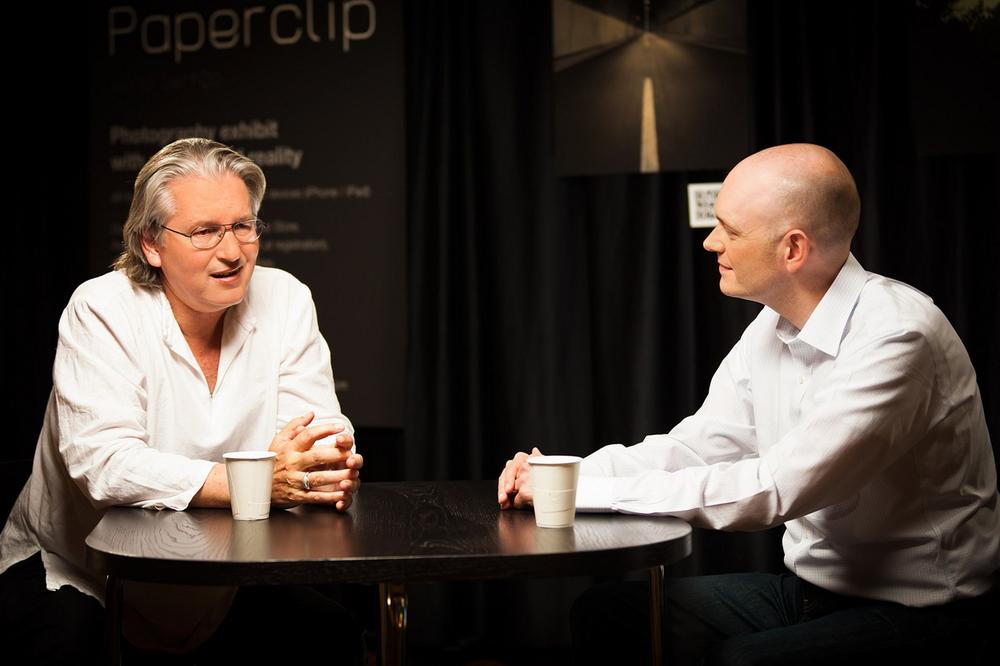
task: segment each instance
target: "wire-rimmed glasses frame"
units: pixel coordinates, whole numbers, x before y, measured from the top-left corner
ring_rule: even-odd
[[[240,244],[252,244],[258,240],[266,228],[266,223],[257,217],[228,224],[199,226],[189,233],[187,233],[174,229],[162,224],[158,225],[163,229],[188,238],[195,249],[212,249],[219,245],[227,232],[231,231]]]

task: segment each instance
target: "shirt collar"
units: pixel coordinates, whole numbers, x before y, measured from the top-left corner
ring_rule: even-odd
[[[835,279],[800,331],[795,334],[793,326],[780,318],[775,333],[787,344],[794,337],[832,357],[838,354],[840,345],[861,291],[868,279],[868,274],[851,253]]]
[[[252,288],[253,282],[251,282],[242,301],[232,307],[227,315],[229,322],[235,323],[248,333],[255,329],[256,319],[249,304],[252,298]]]

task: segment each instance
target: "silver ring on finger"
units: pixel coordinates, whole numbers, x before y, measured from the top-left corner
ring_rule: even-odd
[[[310,491],[311,487],[309,479],[309,472],[305,472],[302,479],[302,486],[305,491]]]

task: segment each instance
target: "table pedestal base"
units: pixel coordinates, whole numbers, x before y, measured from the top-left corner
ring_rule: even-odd
[[[399,666],[405,662],[405,655],[408,599],[404,585],[393,583],[379,583],[381,639],[381,666]]]
[[[381,666],[401,666],[405,661],[408,600],[404,584],[384,583],[379,585],[381,637]],[[664,650],[663,628],[664,604],[663,586],[664,570],[662,565],[649,568],[650,601],[651,660],[652,666],[662,666]]]

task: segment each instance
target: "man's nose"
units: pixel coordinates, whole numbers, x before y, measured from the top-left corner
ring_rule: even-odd
[[[704,249],[711,252],[720,253],[723,251],[723,247],[720,236],[721,225],[717,223],[710,233],[708,234],[703,242]]]
[[[218,254],[227,258],[237,258],[241,252],[239,240],[236,237],[233,228],[229,226],[224,232],[222,238],[216,248]]]

